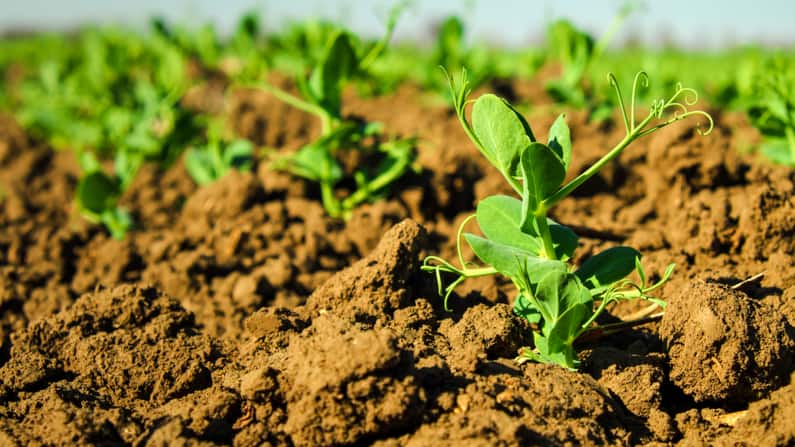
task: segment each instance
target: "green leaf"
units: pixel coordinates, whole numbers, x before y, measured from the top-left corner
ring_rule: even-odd
[[[586,322],[592,311],[592,298],[590,293],[577,276],[569,272],[556,270],[546,273],[540,280],[534,294],[538,303],[539,309],[544,319],[542,330],[545,335],[551,334],[554,327],[562,321],[569,325],[578,318],[584,317],[576,326],[571,326],[571,330],[578,330],[582,323]],[[562,320],[563,315],[569,312],[573,313]],[[557,333],[561,334],[561,329],[556,329]]]
[[[81,151],[78,157],[78,162],[82,171],[85,173],[88,173],[101,170],[101,166],[95,155],[91,152],[85,151]]]
[[[795,166],[795,148],[791,148],[786,140],[782,138],[769,138],[762,145],[761,150],[763,155],[775,163],[783,165]]]
[[[586,260],[576,272],[576,275],[585,283],[591,283],[594,287],[605,286],[616,282],[624,278],[634,270],[636,265],[636,259],[641,257],[641,254],[633,248],[624,246],[619,246],[608,249]]]
[[[565,270],[547,268],[540,272],[542,276],[533,293],[536,306],[529,300],[529,309],[520,309],[533,317],[532,311],[536,310],[541,314],[542,331],[534,334],[536,352],[535,359],[543,362],[557,364],[572,369],[577,367],[578,363],[573,346],[574,341],[583,330],[582,326],[589,320],[593,313],[593,303],[590,292],[581,282],[577,276]]]
[[[530,324],[538,324],[541,320],[541,315],[537,308],[535,308],[531,301],[527,297],[525,294],[520,292],[515,299],[513,305],[513,310],[516,315],[525,318]]]
[[[485,94],[476,100],[472,110],[472,125],[474,133],[485,151],[488,159],[506,176],[513,176],[516,172],[516,168],[522,151],[535,140],[531,130],[524,118],[509,104],[504,100],[492,94]]]
[[[328,149],[321,144],[315,143],[303,147],[291,157],[289,161],[288,170],[294,174],[310,180],[332,184],[336,183],[343,178],[343,171]]]
[[[143,155],[129,152],[123,150],[116,153],[114,164],[114,171],[120,183],[120,188],[123,190],[127,188],[132,182],[140,167],[143,162]]]
[[[549,226],[551,237],[554,245],[556,256],[560,260],[565,261],[572,258],[578,246],[579,238],[569,227],[559,224],[551,219],[547,219]]]
[[[547,144],[558,156],[563,161],[564,171],[569,169],[572,151],[572,147],[570,131],[565,119],[565,114],[560,114],[549,130],[548,142]]]
[[[492,241],[472,234],[466,233],[464,237],[480,260],[496,269],[500,273],[511,278],[515,278],[521,275],[525,268],[524,266],[527,259],[536,257],[531,252],[513,246]]]
[[[311,74],[308,85],[309,90],[317,103],[333,116],[339,115],[342,84],[354,73],[358,66],[357,56],[348,33],[339,31],[333,38],[319,64]]]
[[[205,151],[200,150],[196,148],[191,148],[187,153],[185,159],[185,168],[197,184],[201,185],[205,185],[213,182],[217,177],[212,160],[209,154]]]
[[[106,210],[114,208],[121,191],[120,191],[118,182],[111,178],[101,171],[95,171],[89,173],[82,177],[77,186],[76,196],[79,206],[84,213],[86,213],[95,220]]]
[[[534,344],[537,351],[529,353],[532,360],[550,364],[555,364],[572,370],[576,370],[580,364],[575,351],[572,345],[567,345],[558,337],[546,337],[537,332],[534,335]]]
[[[523,181],[523,194],[522,208],[523,214],[521,224],[523,231],[528,232],[535,214],[540,203],[555,192],[560,186],[565,178],[565,168],[561,159],[546,145],[534,142],[525,148],[521,153],[521,164],[520,169]]]
[[[542,243],[538,237],[524,232],[520,229],[521,212],[522,202],[512,197],[503,195],[494,195],[480,201],[477,206],[477,222],[485,236],[490,240],[507,245],[511,245],[525,250],[535,255],[539,254]]]
[[[125,210],[119,207],[103,211],[100,217],[100,220],[107,229],[113,238],[118,240],[122,240],[127,232],[133,225],[133,220],[130,214]]]
[[[226,148],[223,155],[223,159],[225,166],[229,169],[233,168],[242,171],[250,171],[253,164],[253,156],[254,150],[253,145],[250,141],[243,139],[239,139],[230,143]]]

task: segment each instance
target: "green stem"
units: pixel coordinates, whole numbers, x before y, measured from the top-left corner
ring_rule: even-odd
[[[795,131],[792,126],[785,127],[785,132],[790,151],[791,158],[790,159],[791,164],[795,166]]]
[[[321,188],[322,202],[324,207],[327,211],[332,217],[338,218],[342,217],[342,207],[339,200],[335,197],[333,187],[330,183],[324,181],[320,183]]]
[[[546,216],[547,210],[543,204],[540,204],[538,209],[534,215],[535,220],[544,246],[544,251],[543,256],[551,260],[556,260],[557,258],[555,252],[550,230]]]
[[[325,110],[319,106],[304,100],[281,89],[267,83],[260,83],[258,84],[249,84],[251,85],[241,84],[242,85],[261,89],[270,93],[280,100],[296,108],[319,117],[323,123],[324,120],[330,120],[330,118]]]
[[[630,131],[617,145],[598,161],[581,174],[567,184],[541,203],[548,209],[564,198],[571,194],[571,192],[580,186],[597,173],[608,163],[614,159],[631,143],[638,138],[642,129],[653,119],[653,115],[649,115],[635,128]]]
[[[359,67],[362,70],[367,70],[372,63],[378,58],[386,47],[393,35],[395,27],[396,26],[398,17],[403,8],[402,4],[398,4],[391,12],[388,20],[385,34],[370,50],[360,62]]]
[[[409,163],[408,158],[404,157],[394,164],[387,170],[381,173],[372,180],[358,189],[352,194],[341,202],[341,208],[344,210],[349,210],[354,208],[362,202],[368,199],[373,191],[377,191],[385,187],[390,184],[402,175]]]
[[[595,312],[592,315],[579,329],[576,334],[574,338],[579,337],[583,332],[587,331],[594,322],[599,315],[604,311],[607,305],[611,300],[607,299],[603,299]]]

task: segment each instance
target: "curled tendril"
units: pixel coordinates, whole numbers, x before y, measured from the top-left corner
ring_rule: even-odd
[[[636,100],[638,93],[638,86],[640,85],[644,88],[648,88],[650,83],[648,75],[645,72],[641,71],[636,73],[635,77],[633,81],[632,93],[630,111],[631,109],[630,122],[630,128],[633,129],[635,128],[635,106]]]
[[[627,133],[631,133],[632,129],[631,128],[626,109],[625,104],[621,90],[617,80],[613,73],[608,73],[608,81],[615,91],[617,96],[619,107],[621,112],[622,118],[624,122]]]
[[[714,121],[709,114],[701,110],[689,110],[689,106],[695,105],[698,100],[698,94],[696,90],[684,86],[680,83],[676,83],[676,91],[668,100],[658,99],[651,101],[649,115],[638,124],[636,124],[636,101],[641,88],[648,88],[650,83],[649,77],[645,72],[641,71],[634,76],[630,102],[630,109],[628,114],[622,92],[616,78],[612,73],[608,73],[608,81],[615,90],[623,120],[626,128],[627,134],[636,137],[644,136],[666,126],[689,117],[698,115],[706,119],[708,123],[707,129],[703,130],[700,125],[696,125],[696,131],[701,135],[707,135],[714,129]],[[671,113],[671,118],[647,128],[652,118],[663,120],[666,113]]]

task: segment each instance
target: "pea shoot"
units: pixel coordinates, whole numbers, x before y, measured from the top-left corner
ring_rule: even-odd
[[[697,101],[696,91],[680,85],[669,99],[654,101],[643,119],[636,118],[635,103],[639,88],[648,86],[648,76],[642,71],[635,76],[629,112],[616,78],[611,74],[609,80],[615,91],[626,132],[626,136],[599,160],[571,181],[563,183],[573,155],[571,133],[562,113],[549,129],[547,143],[539,142],[522,115],[505,100],[492,94],[485,94],[473,102],[470,122],[465,114],[471,90],[465,70],[459,78],[448,76],[457,115],[466,133],[480,151],[514,189],[519,198],[505,195],[489,196],[479,202],[475,214],[461,224],[457,237],[459,266],[436,256],[428,256],[421,269],[435,274],[447,310],[449,296],[460,283],[469,278],[500,274],[509,278],[517,288],[513,311],[539,328],[534,334],[534,348],[523,348],[516,360],[553,363],[575,370],[579,364],[573,342],[591,328],[598,317],[612,301],[642,299],[664,306],[665,302],[650,295],[669,279],[675,266],[670,264],[658,282],[650,283],[640,261],[641,253],[630,247],[613,247],[589,258],[580,267],[571,264],[579,239],[571,229],[549,218],[549,210],[616,158],[633,142],[664,127],[692,116],[702,116],[710,126],[702,134],[708,134],[713,128],[712,118],[704,111],[687,109]],[[483,265],[477,266],[465,260],[461,248],[463,238]],[[472,219],[476,220],[483,236],[462,231]],[[455,279],[445,287],[444,274],[451,274]],[[637,272],[639,283],[626,277],[633,271]]]

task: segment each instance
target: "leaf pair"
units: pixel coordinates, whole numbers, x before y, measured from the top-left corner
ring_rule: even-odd
[[[252,170],[254,149],[251,142],[243,139],[238,139],[227,144],[217,141],[209,141],[206,145],[190,149],[186,155],[185,162],[186,169],[193,179],[200,185],[209,184],[219,179],[232,169],[246,172]]]
[[[537,229],[532,226],[524,230],[521,225],[523,214],[523,203],[512,197],[501,195],[497,195],[486,198],[479,202],[476,213],[478,224],[486,238],[486,242],[482,242],[480,238],[470,234],[465,235],[480,259],[492,266],[497,260],[484,254],[482,247],[486,245],[496,246],[501,245],[510,247],[514,250],[522,250],[522,254],[537,257],[541,256],[543,243]],[[578,244],[578,236],[568,228],[548,218],[547,220],[555,247],[556,259],[566,260],[572,256]],[[499,254],[505,250],[494,250]],[[478,249],[485,255],[483,257]]]
[[[523,215],[520,226],[528,232],[532,217],[546,198],[552,195],[562,184],[571,159],[572,148],[569,128],[565,122],[565,115],[560,115],[550,129],[548,143],[544,144],[537,141],[529,125],[519,112],[503,99],[491,94],[482,95],[474,104],[472,111],[472,132],[478,146],[489,161],[516,187],[515,178],[522,178],[521,189]]]

